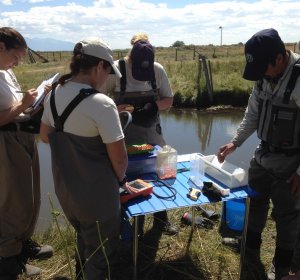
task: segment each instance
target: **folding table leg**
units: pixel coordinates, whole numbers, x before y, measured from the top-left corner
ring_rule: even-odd
[[[138,222],[139,218],[140,217],[136,216],[134,218],[134,225],[133,242],[133,280],[137,280],[137,271],[138,253]]]
[[[192,206],[192,231],[194,231],[195,227],[195,208],[196,207]]]
[[[241,242],[240,253],[240,262],[239,279],[242,280],[243,278],[243,269],[245,253],[246,245],[246,239],[248,223],[249,210],[250,204],[250,198],[248,197],[246,198],[245,199],[245,212],[244,221],[244,225]]]

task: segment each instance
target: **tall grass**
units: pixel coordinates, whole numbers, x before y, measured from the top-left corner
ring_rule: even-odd
[[[152,230],[153,219],[153,215],[147,215],[144,229],[145,233],[143,240],[139,240],[138,279],[143,280],[161,279],[168,280],[239,280],[239,254],[235,251],[223,245],[221,239],[220,230],[221,220],[216,221],[211,229],[200,227],[193,230],[191,227],[181,224],[180,219],[185,212],[190,209],[176,209],[168,212],[170,221],[180,228],[179,234],[175,236],[162,235],[159,232]],[[66,224],[61,223],[59,233],[57,227],[53,225],[45,232],[34,237],[42,244],[51,244],[55,249],[54,255],[50,260],[35,261],[31,263],[43,269],[42,275],[34,279],[50,280],[67,279],[75,280],[75,253],[67,256],[66,251],[74,252],[76,246],[75,241],[75,232]],[[119,251],[119,261],[116,266],[111,266],[114,277],[111,279],[126,280],[132,280],[133,267],[132,266],[132,252],[131,243],[121,243]],[[270,220],[263,234],[262,260],[267,270],[274,253],[275,235],[274,222]],[[205,208],[221,213],[221,203],[214,205],[205,206]],[[196,215],[202,215],[197,210]],[[19,278],[25,280],[24,275]],[[72,272],[69,271],[71,266]],[[251,280],[258,280],[254,278]]]
[[[181,107],[207,107],[204,97],[207,92],[203,71],[199,71],[199,54],[204,55],[208,60],[211,67],[214,99],[213,105],[227,104],[237,106],[245,106],[249,95],[251,91],[252,83],[241,79],[244,65],[243,45],[233,45],[231,46],[218,47],[212,46],[187,46],[176,50],[175,48],[164,48],[160,47],[156,48],[156,60],[163,65],[168,75],[175,98],[174,106]],[[37,63],[25,63],[15,68],[15,72],[20,83],[23,89],[35,87],[44,79],[55,72],[65,73],[69,71],[69,61],[71,57],[71,52],[46,52],[40,54],[49,60],[49,63],[43,63],[40,59],[36,59]],[[128,50],[114,52],[115,60],[129,51]],[[245,96],[242,98],[235,99],[237,94]],[[175,61],[175,50],[177,53],[177,61]],[[197,79],[200,74],[200,81]],[[224,94],[227,97],[223,98]]]

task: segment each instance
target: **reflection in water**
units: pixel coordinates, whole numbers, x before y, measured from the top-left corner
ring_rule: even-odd
[[[234,135],[237,128],[243,117],[243,112],[225,112],[221,113],[215,112],[209,113],[192,110],[172,109],[167,113],[163,113],[161,116],[163,131],[166,142],[175,148],[179,154],[184,154],[196,152],[199,152],[206,155],[212,154],[216,154],[220,146],[224,145],[230,141]],[[248,168],[251,157],[258,142],[256,135],[254,134],[239,148],[232,154],[228,156],[227,160],[243,168]]]
[[[51,164],[51,156],[50,149],[49,145],[39,141],[38,146],[40,166],[41,186],[41,206],[39,218],[37,227],[38,231],[45,230],[51,223],[51,213],[52,209],[51,209],[49,200],[48,196],[51,196],[51,198],[54,203],[55,207],[60,208],[59,204],[54,191],[53,179],[52,175]]]
[[[174,109],[161,115],[162,125],[164,135],[166,142],[177,150],[179,154],[185,154],[199,152],[206,155],[215,154],[221,145],[228,143],[233,136],[243,116],[243,112],[219,113],[214,113],[198,112],[197,110],[189,109],[182,110]],[[49,192],[56,207],[60,208],[54,192],[50,158],[51,158],[49,145],[39,142],[38,145],[40,159],[41,175],[41,186],[42,202],[39,221],[38,222],[38,230],[44,230],[51,224],[51,209],[48,197]],[[248,168],[251,157],[258,142],[256,135],[252,135],[246,142],[231,155],[227,159],[228,161],[246,169]]]

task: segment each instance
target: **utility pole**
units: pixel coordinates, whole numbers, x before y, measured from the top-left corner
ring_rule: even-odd
[[[221,33],[220,46],[222,46],[222,32],[223,28],[224,27],[220,26],[219,27]]]

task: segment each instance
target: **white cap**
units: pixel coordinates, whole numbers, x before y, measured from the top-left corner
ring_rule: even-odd
[[[112,50],[111,49],[106,42],[105,42],[99,38],[100,39],[96,39],[90,40],[88,39],[78,42],[82,44],[82,48],[81,52],[84,54],[100,58],[105,60],[109,62],[115,74],[121,79],[122,75],[119,70],[114,63]]]

